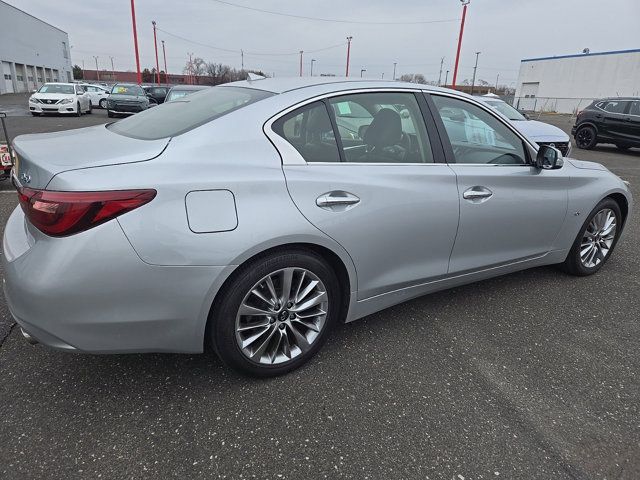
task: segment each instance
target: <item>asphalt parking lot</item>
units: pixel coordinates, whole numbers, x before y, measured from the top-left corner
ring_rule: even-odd
[[[169,355],[163,354],[100,356],[62,353],[24,342],[4,303],[0,303],[0,479],[92,478],[204,478],[309,479],[322,478],[387,479],[640,479],[640,215],[637,208],[615,253],[599,274],[586,278],[573,278],[548,267],[535,269],[427,296],[337,328],[322,351],[304,368],[278,379],[257,380],[240,377],[223,367],[214,355]],[[0,110],[13,104],[8,124],[11,135],[74,128],[108,121],[104,111],[77,118],[33,118],[21,109],[19,96],[0,100]],[[600,162],[630,182],[636,199],[640,199],[640,149],[624,152],[604,146],[589,152],[573,149],[575,158]],[[0,198],[1,226],[18,201],[4,181]],[[562,116],[541,117],[568,131],[572,119]]]

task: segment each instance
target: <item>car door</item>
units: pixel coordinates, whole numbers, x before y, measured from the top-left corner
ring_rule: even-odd
[[[602,117],[600,131],[601,135],[614,142],[625,140],[627,127],[626,114],[630,102],[621,100],[612,100],[607,102],[602,106],[601,113]]]
[[[631,102],[628,111],[627,115],[625,115],[625,136],[628,141],[627,145],[640,146],[640,100],[636,100]]]
[[[271,123],[272,139],[282,155],[284,172],[291,197],[302,214],[320,230],[342,245],[354,261],[358,277],[358,298],[363,299],[445,276],[458,224],[458,203],[455,176],[444,160],[443,152],[432,119],[427,129],[423,116],[425,111],[424,98],[417,98],[415,92],[394,90],[337,95],[296,108]],[[367,111],[369,118],[364,117],[362,111]]]
[[[83,86],[77,85],[75,87],[76,94],[81,107],[81,110],[87,110],[89,101],[88,94],[85,93],[85,90]]]
[[[442,136],[445,140],[445,153],[457,178],[460,207],[460,223],[449,266],[449,273],[454,274],[483,269],[542,256],[554,248],[554,241],[564,222],[567,213],[568,177],[564,170],[540,170],[531,165],[531,148],[511,126],[493,113],[491,109],[474,101],[444,94],[431,94],[431,105]],[[455,124],[450,120],[451,112],[456,112],[457,122],[470,122],[469,126]]]

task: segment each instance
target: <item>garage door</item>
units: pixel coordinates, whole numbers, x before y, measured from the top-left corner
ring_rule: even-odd
[[[7,93],[14,93],[13,83],[12,79],[11,70],[11,65],[7,62],[2,62],[2,70],[3,76],[2,81],[4,81],[4,88],[3,90]]]

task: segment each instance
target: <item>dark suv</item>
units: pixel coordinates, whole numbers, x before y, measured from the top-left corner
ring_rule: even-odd
[[[572,134],[575,139],[577,147],[583,149],[591,149],[599,143],[607,143],[616,145],[620,150],[626,150],[632,147],[640,147],[640,98],[610,98],[595,101],[585,109],[578,113],[575,125],[572,129]]]

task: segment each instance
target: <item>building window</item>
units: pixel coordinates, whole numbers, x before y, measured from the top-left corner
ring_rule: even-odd
[[[34,81],[34,77],[33,76],[29,76],[27,77],[29,82],[33,82]]]
[[[11,78],[12,78],[10,74],[4,74],[4,79],[7,80],[11,80]]]
[[[63,56],[66,60],[68,57],[68,52],[66,42],[62,42]]]
[[[24,77],[21,75],[17,75],[16,77],[17,81],[23,82],[24,81]]]

